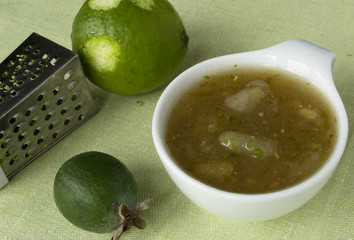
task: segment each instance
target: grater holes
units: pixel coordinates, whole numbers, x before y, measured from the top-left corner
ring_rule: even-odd
[[[38,71],[42,70],[44,66],[42,62],[39,62],[36,68]]]
[[[75,105],[74,109],[77,111],[81,109],[82,107],[82,105],[80,104],[76,104],[78,105]]]
[[[0,155],[5,156],[5,153],[10,154],[9,150],[13,143],[16,149],[10,157],[6,158],[5,169],[8,165],[10,160],[14,158],[15,164],[10,168],[6,169],[7,173],[11,173],[23,164],[30,160],[30,157],[36,156],[64,136],[65,136],[72,126],[78,124],[78,117],[86,107],[82,101],[85,89],[81,90],[80,80],[85,76],[80,74],[72,67],[65,65],[66,56],[62,59],[62,52],[56,48],[52,51],[46,46],[38,46],[33,39],[21,45],[19,57],[15,56],[10,64],[11,57],[5,63],[5,67],[12,66],[7,69],[0,69],[0,93],[1,111],[5,104],[18,100],[10,96],[12,95],[23,100],[28,96],[28,105],[19,110],[17,114],[13,114],[5,109],[10,114],[6,116],[2,124],[9,127],[5,130],[0,128],[0,145],[10,137],[11,139],[7,146],[3,145],[4,149],[0,149]],[[47,89],[43,89],[42,81],[48,80]],[[11,125],[9,122],[11,117],[17,118]],[[19,58],[23,58],[25,54],[27,57],[22,63]],[[6,84],[9,88],[3,92],[2,89]],[[1,76],[4,71],[8,71],[6,77]],[[81,92],[81,95],[76,95],[71,99],[75,92]],[[69,90],[69,85],[74,88]],[[58,65],[61,69],[55,69]],[[59,58],[57,54],[61,54]],[[16,133],[13,132],[14,128]]]
[[[70,119],[66,119],[64,122],[64,125],[69,125],[69,124],[71,120]]]
[[[11,147],[10,149],[6,151],[4,155],[5,157],[9,157],[13,155],[15,152],[16,148],[15,147]]]
[[[51,114],[47,114],[45,117],[45,120],[49,121],[52,117],[52,115]]]
[[[71,98],[72,102],[73,101],[77,100],[81,93],[80,92],[76,92],[76,94],[75,92]]]
[[[58,137],[58,133],[56,132],[55,132],[52,134],[52,138],[55,139]]]
[[[27,51],[27,52],[31,50],[32,49],[32,45],[28,45],[25,47],[25,51]]]
[[[16,121],[16,117],[11,117],[13,118],[10,118],[9,122],[10,124],[14,124]]]
[[[42,101],[44,99],[44,95],[43,94],[39,94],[41,95],[38,95],[37,99],[38,101]]]
[[[37,72],[31,74],[30,79],[31,80],[33,81],[37,79],[39,75],[39,74],[38,70]]]
[[[10,68],[14,66],[15,64],[16,63],[12,60],[10,60],[8,64],[8,68],[9,66]]]
[[[67,71],[64,75],[64,80],[68,80],[72,75],[73,74],[73,70],[71,70]]]
[[[44,137],[43,139],[42,137],[38,139],[37,142],[38,145],[42,144],[44,141]]]
[[[10,138],[5,139],[3,142],[2,142],[0,146],[2,150],[3,149],[6,149],[8,146],[12,141],[12,139]]]
[[[34,130],[33,135],[36,136],[40,133],[40,129],[38,128]]]
[[[19,91],[13,90],[11,90],[10,93],[11,96],[13,97],[17,96],[18,92]]]
[[[29,124],[30,126],[34,126],[36,124],[37,120],[33,119],[32,119]]]
[[[31,157],[32,156],[31,152],[27,152],[25,155],[26,160],[27,159]]]
[[[60,113],[61,117],[62,116],[67,113],[67,110],[66,109],[62,109]]]
[[[31,66],[35,63],[36,59],[34,59],[32,58],[28,63],[29,66]]]
[[[42,105],[41,109],[42,111],[46,111],[48,107],[45,103],[44,105]]]
[[[3,77],[7,77],[8,76],[8,72],[6,71],[4,72],[3,72],[1,76]]]
[[[9,150],[8,149],[5,153],[5,157],[10,157],[12,154],[13,153]]]
[[[34,55],[36,55],[40,54],[41,50],[40,52],[40,49],[35,49],[33,52]]]
[[[22,134],[21,133],[18,137],[18,141],[20,142],[24,140],[25,136]]]
[[[21,65],[17,65],[15,68],[15,71],[19,71],[23,68],[22,67]]]
[[[57,101],[57,105],[61,105],[63,101],[63,99],[58,99]]]
[[[25,116],[28,117],[32,114],[32,111],[30,110],[28,110],[25,112]]]
[[[25,69],[23,73],[24,76],[25,74],[25,76],[29,74],[31,72],[27,69]]]
[[[73,95],[71,99],[73,101],[75,101],[77,99],[77,95]]]
[[[20,127],[18,126],[16,126],[13,130],[14,133],[18,133],[20,131]]]
[[[0,138],[1,140],[4,136],[4,133],[2,132],[0,132]]]
[[[55,57],[50,60],[50,64],[53,66],[55,66],[55,64],[58,60],[60,58],[57,57]]]
[[[4,86],[0,89],[4,92],[8,92],[10,89],[10,87],[8,85],[4,84]]]
[[[21,148],[22,150],[26,150],[27,149],[29,145],[26,143],[22,145]]]
[[[61,88],[57,87],[55,88],[54,88],[52,92],[54,94],[52,95],[57,95],[59,93],[60,89]]]
[[[24,82],[23,80],[18,80],[17,82],[16,80],[16,84],[17,86],[21,86]]]
[[[15,162],[14,158],[13,160],[12,158],[9,162],[9,165],[13,165]]]
[[[63,97],[59,99],[58,99],[56,103],[58,106],[62,104],[64,101],[64,97]]]
[[[56,124],[52,123],[48,126],[49,131],[50,130],[54,129],[55,125]]]
[[[35,67],[39,60],[39,56],[37,55],[32,55],[31,62],[30,66],[33,68]]]
[[[78,117],[79,122],[80,121],[84,119],[85,118],[85,114],[80,114]]]
[[[72,81],[68,86],[67,88],[70,90],[74,89],[75,87],[78,83],[77,81]]]

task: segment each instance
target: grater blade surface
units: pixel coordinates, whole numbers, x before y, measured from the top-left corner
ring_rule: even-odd
[[[90,91],[77,54],[35,33],[33,33],[0,64],[0,188],[6,184],[6,178],[10,178],[25,166],[43,153],[60,140],[95,114],[96,110]]]

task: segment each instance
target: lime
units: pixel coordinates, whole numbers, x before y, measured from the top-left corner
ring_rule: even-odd
[[[139,94],[151,91],[168,82],[181,64],[187,50],[188,38],[186,31],[178,14],[171,4],[166,0],[86,0],[74,19],[71,37],[74,51],[79,55],[86,77],[100,88],[119,94]]]

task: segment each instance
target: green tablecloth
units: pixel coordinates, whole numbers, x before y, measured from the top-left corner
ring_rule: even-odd
[[[41,239],[110,239],[111,234],[97,234],[84,231],[73,226],[60,214],[55,205],[52,194],[54,177],[61,164],[72,156],[85,151],[94,150],[105,152],[122,160],[130,169],[135,176],[140,190],[140,200],[149,197],[155,199],[155,205],[142,215],[148,222],[147,228],[143,231],[132,229],[124,235],[122,239],[196,239],[340,239],[345,240],[354,239],[354,143],[352,130],[349,134],[347,148],[337,169],[327,185],[306,205],[294,212],[278,219],[264,222],[241,222],[228,220],[217,217],[197,207],[179,191],[165,171],[154,148],[151,133],[151,122],[154,109],[163,88],[148,94],[137,96],[118,96],[90,86],[99,110],[97,115],[37,159],[14,177],[0,192],[0,240]],[[190,38],[189,50],[178,73],[201,61],[216,56],[259,49],[293,38],[302,38],[318,44],[335,52],[337,59],[334,75],[335,83],[347,109],[351,131],[354,127],[353,119],[354,115],[354,79],[354,2],[350,0],[327,0],[319,1],[297,0],[293,1],[271,0],[254,0],[250,1],[234,0],[170,0],[182,18]],[[4,59],[26,38],[34,31],[66,47],[71,48],[70,36],[73,19],[84,0],[59,1],[55,0],[0,0],[0,60]],[[143,105],[136,103],[142,101]]]

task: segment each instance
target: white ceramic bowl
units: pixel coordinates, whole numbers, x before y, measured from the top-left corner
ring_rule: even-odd
[[[157,104],[153,117],[152,128],[153,140],[158,154],[165,168],[172,179],[181,191],[196,204],[208,211],[220,216],[232,219],[246,221],[256,221],[267,220],[282,216],[300,207],[310,200],[326,183],[334,171],[342,155],[346,144],[348,132],[348,119],[343,103],[334,85],[332,76],[335,60],[335,56],[333,52],[303,40],[292,39],[266,49],[218,57],[202,62],[185,71],[172,81],[162,94]],[[222,191],[207,185],[197,180],[183,170],[173,158],[165,141],[166,128],[170,113],[180,96],[205,76],[215,75],[215,73],[226,72],[234,68],[235,63],[239,66],[267,66],[279,68],[295,73],[309,80],[320,89],[328,99],[334,109],[338,124],[338,139],[333,152],[326,163],[316,174],[297,185],[280,191],[263,194],[241,194]]]

